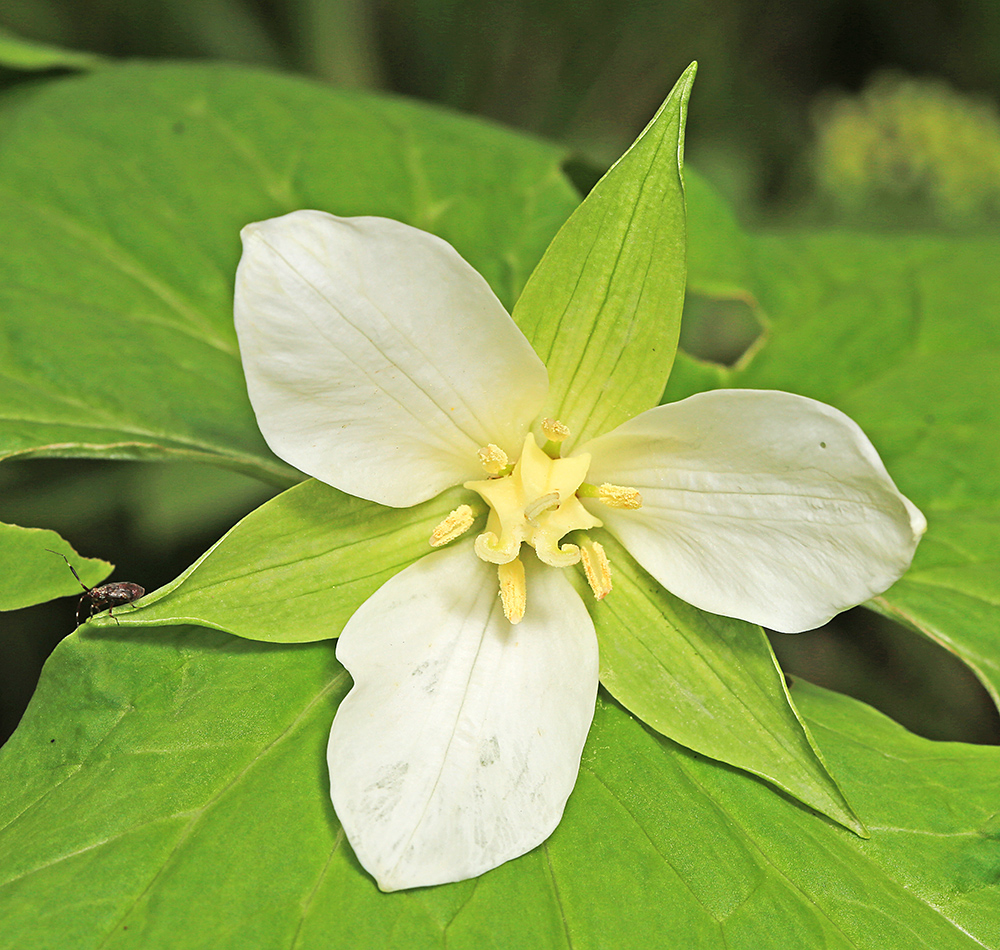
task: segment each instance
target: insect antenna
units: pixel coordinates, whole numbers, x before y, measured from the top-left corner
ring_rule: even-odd
[[[60,552],[54,551],[51,549],[44,549],[47,551],[63,558],[69,568],[86,593],[89,593],[93,589],[88,587],[83,583],[75,569],[66,556]]]

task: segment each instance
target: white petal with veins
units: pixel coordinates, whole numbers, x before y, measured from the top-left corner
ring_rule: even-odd
[[[236,279],[235,320],[250,398],[265,439],[276,454],[304,472],[353,495],[400,508],[416,504],[453,485],[483,475],[476,451],[491,441],[515,456],[545,398],[548,384],[545,368],[484,280],[450,245],[437,237],[392,220],[372,217],[340,218],[317,211],[300,211],[248,226],[243,230],[244,250]]]
[[[566,577],[526,556],[528,603],[524,620],[516,627],[505,621],[497,593],[497,569],[475,558],[469,541],[429,554],[388,581],[354,614],[341,635],[336,653],[356,681],[337,713],[330,736],[329,757],[333,806],[359,859],[384,891],[455,881],[476,876],[537,846],[555,829],[576,779],[583,746],[593,716],[598,676],[597,640],[588,612]]]
[[[927,522],[917,508],[899,493],[869,440],[854,422],[836,409],[807,398],[775,391],[717,390],[649,410],[580,448],[593,454],[588,479],[632,486],[642,494],[642,508],[633,511],[610,508],[586,501],[645,569],[671,592],[699,608],[761,624],[783,632],[798,632],[819,626],[835,614],[887,589],[908,567]]]

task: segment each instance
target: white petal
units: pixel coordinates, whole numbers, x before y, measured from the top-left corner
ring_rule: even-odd
[[[561,571],[528,563],[528,608],[524,620],[514,627],[505,620],[499,604],[496,567],[477,560],[468,542],[431,554],[392,578],[356,612],[342,633],[336,653],[356,681],[336,714],[329,744],[332,801],[357,857],[384,891],[455,881],[476,876],[537,846],[555,829],[577,776],[582,749],[594,712],[598,672],[596,634],[585,606]]]
[[[528,426],[541,409],[548,388],[545,368],[482,277],[445,241],[396,221],[375,217],[339,218],[317,211],[301,211],[245,227],[244,250],[236,277],[235,318],[249,395],[262,433],[274,452],[300,470],[348,493],[391,506],[406,507],[428,499],[448,487],[483,475],[476,451],[491,441],[516,457]]]
[[[926,523],[921,513],[896,488],[871,443],[855,423],[835,408],[800,396],[774,391],[718,390],[647,411],[582,448],[595,456],[587,479],[639,488],[644,507],[633,511],[615,510],[596,504],[588,505],[634,556],[665,588],[697,607],[761,624],[782,632],[798,632],[821,625],[835,614],[885,590],[907,570]]]

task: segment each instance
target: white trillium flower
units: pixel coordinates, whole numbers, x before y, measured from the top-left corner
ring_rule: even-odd
[[[466,879],[527,852],[554,831],[573,787],[594,710],[598,679],[598,643],[588,608],[562,569],[585,570],[597,599],[611,591],[611,567],[588,531],[603,525],[665,589],[699,608],[788,632],[804,631],[888,588],[907,569],[926,523],[920,512],[900,494],[861,428],[835,408],[783,392],[719,390],[651,409],[579,447],[558,420],[539,419],[548,391],[547,370],[482,277],[443,240],[394,220],[300,211],[244,228],[244,251],[237,274],[235,318],[248,389],[261,431],[276,455],[330,486],[383,505],[409,508],[459,484],[469,489],[469,504],[453,511],[431,538],[440,547],[389,580],[358,609],[342,631],[336,653],[355,681],[335,717],[328,749],[333,806],[360,861],[385,891]],[[477,537],[453,540],[472,525],[477,505],[488,517]]]

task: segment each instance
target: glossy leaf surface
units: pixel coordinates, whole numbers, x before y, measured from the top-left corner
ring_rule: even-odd
[[[246,394],[233,325],[233,279],[239,255],[239,230],[247,223],[302,208],[397,218],[445,237],[485,276],[508,309],[558,226],[576,203],[571,188],[558,172],[559,150],[490,126],[409,103],[339,92],[300,80],[234,67],[135,63],[59,81],[6,103],[0,158],[0,224],[19,236],[0,259],[0,298],[9,340],[0,352],[0,457],[70,455],[128,459],[183,458],[225,465],[286,487],[301,476],[270,454],[259,433]]]
[[[325,795],[325,746],[334,708],[350,686],[329,645],[266,646],[188,627],[139,633],[75,634],[58,647],[22,728],[0,754],[1,787],[0,946],[175,947],[181,933],[199,945],[222,947],[598,947],[610,932],[624,946],[769,946],[780,933],[781,945],[952,950],[995,945],[1000,941],[994,896],[998,855],[994,792],[1000,777],[998,750],[919,740],[862,704],[797,683],[792,689],[817,739],[873,833],[869,842],[826,821],[740,772],[693,754],[651,733],[609,700],[600,700],[577,785],[562,823],[547,844],[475,881],[386,895],[359,869]],[[86,717],[69,715],[86,703]]]

